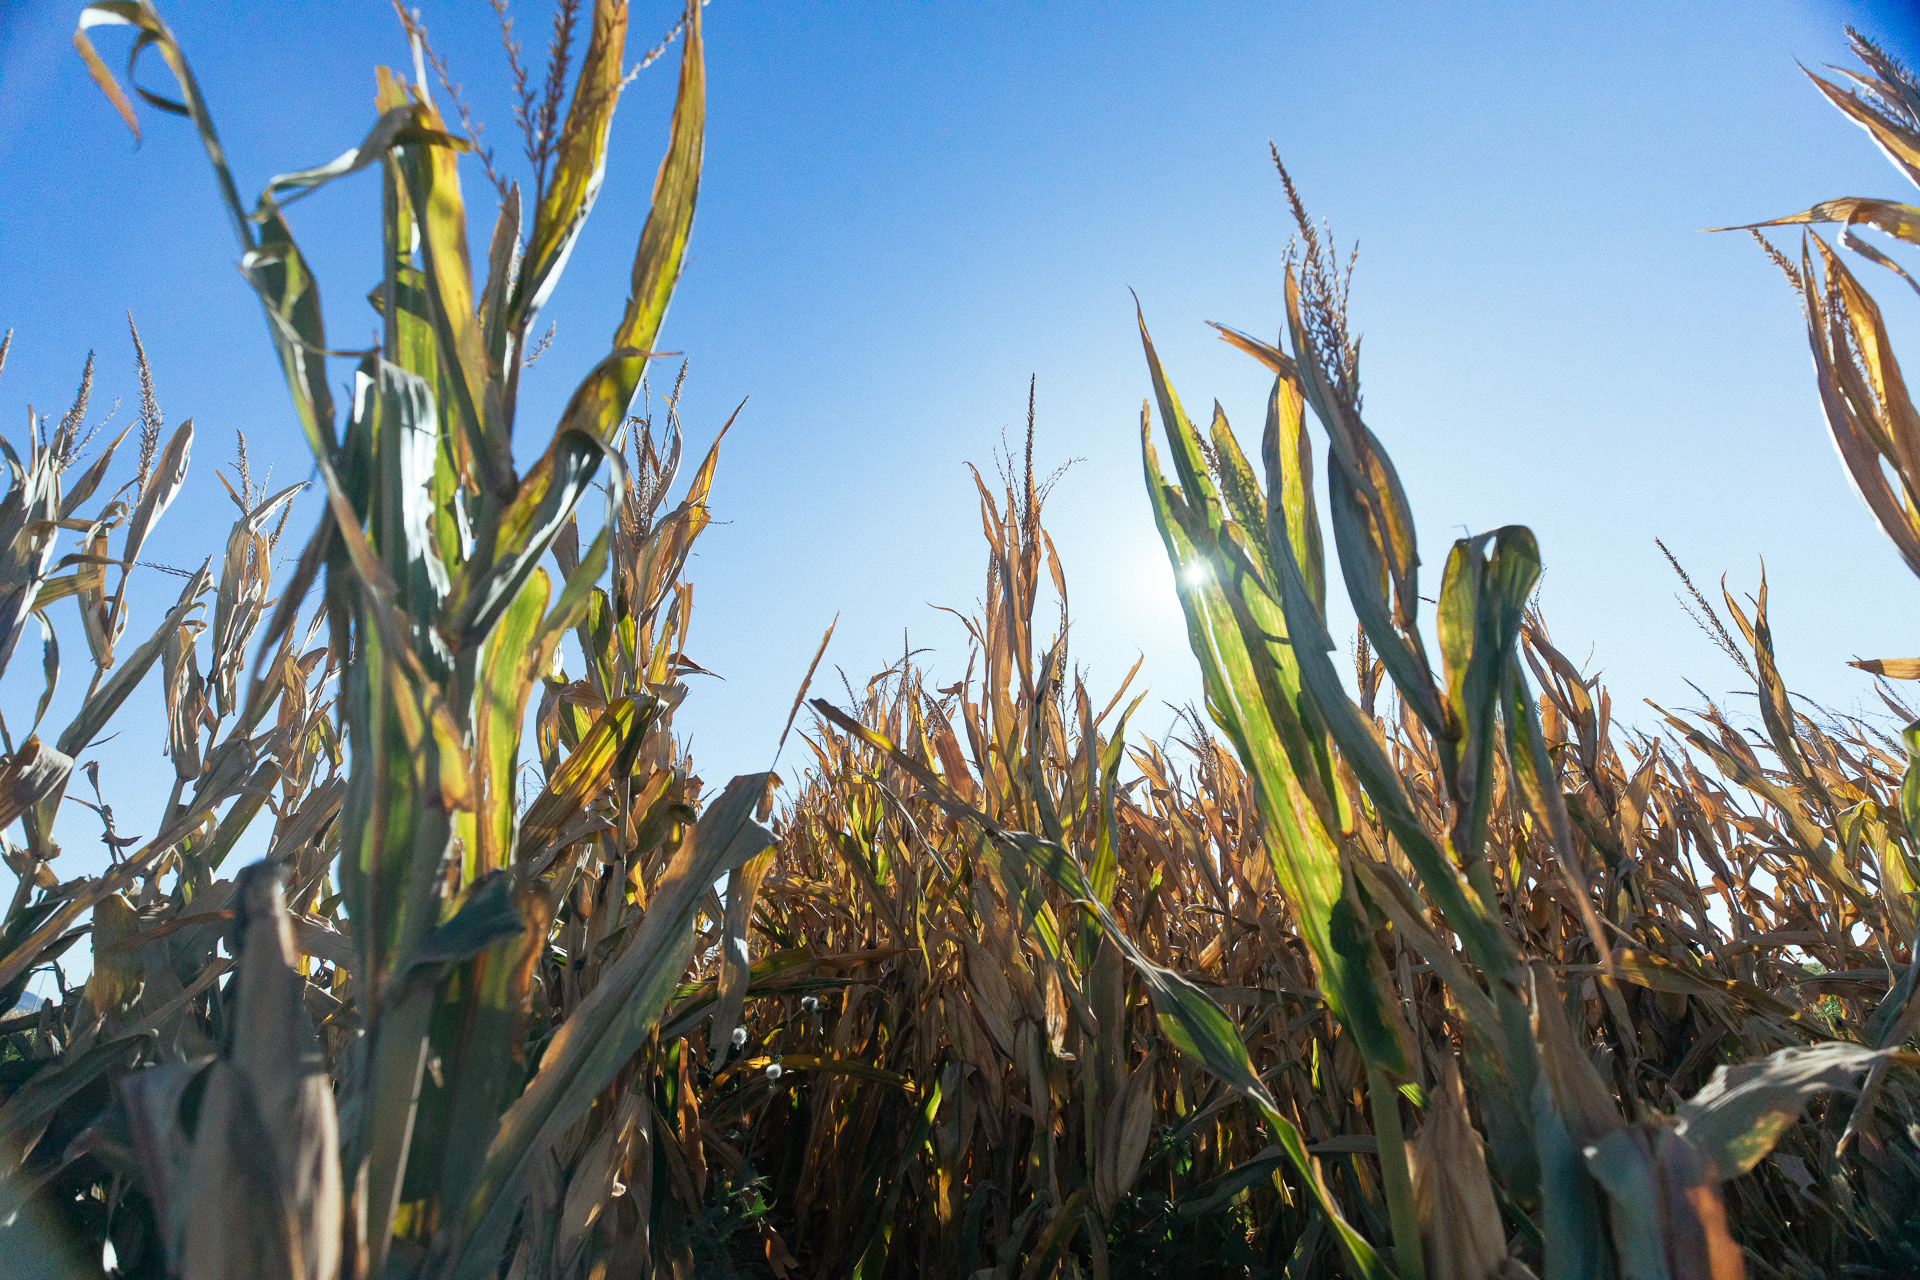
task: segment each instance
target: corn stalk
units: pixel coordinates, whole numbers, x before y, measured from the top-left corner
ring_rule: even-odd
[[[189,117],[199,130],[324,487],[325,513],[264,631],[238,720],[251,728],[304,668],[294,652],[296,610],[323,572],[328,665],[342,676],[335,711],[348,765],[325,822],[338,884],[330,997],[355,1025],[334,1052],[342,1130],[335,1181],[347,1188],[344,1212],[281,1185],[284,1213],[304,1224],[222,1264],[191,1211],[173,1248],[186,1272],[492,1275],[513,1243],[539,1234],[526,1207],[563,1141],[643,1048],[694,953],[693,919],[709,886],[771,839],[751,819],[765,780],[740,778],[693,823],[693,779],[665,744],[687,597],[672,585],[704,517],[711,456],[681,509],[647,529],[665,484],[638,502],[620,472],[628,415],[683,258],[700,171],[704,79],[698,6],[686,10],[673,128],[611,349],[578,386],[539,458],[523,477],[513,463],[517,389],[529,328],[552,290],[604,179],[607,133],[623,81],[627,6],[605,0],[593,6],[584,54],[522,248],[519,188],[506,189],[482,275],[471,262],[457,161],[469,144],[449,131],[426,84],[378,72],[375,122],[362,143],[331,163],[272,179],[250,209],[242,205],[200,90],[174,37],[147,3],[101,3],[84,9],[75,45],[131,126],[131,104],[91,46],[91,30],[115,23],[136,28],[130,63],[155,48],[178,83],[178,102],[135,88],[149,104]],[[368,167],[380,172],[385,257],[373,302],[383,321],[381,346],[359,355],[351,404],[333,404],[319,291],[284,214],[289,202]],[[526,1056],[528,999],[582,854],[612,816],[626,824],[605,854],[644,862],[647,911],[548,1033],[536,1070]],[[535,684],[554,675],[559,641],[571,630],[653,643],[619,673],[598,661],[592,723],[557,733],[546,786],[523,815],[514,811],[522,725]],[[608,463],[616,469],[616,505],[582,554],[574,509]],[[217,1135],[201,1134],[183,1184],[151,1169],[163,1197],[196,1205],[226,1179],[194,1172]],[[330,1215],[347,1230],[344,1252],[298,1247]],[[220,713],[238,699],[230,640],[217,660]],[[163,497],[145,497],[132,516],[128,562]],[[68,756],[83,746],[110,704],[61,738]],[[296,888],[300,909],[311,907],[319,878],[309,869]],[[232,593],[223,593],[213,630],[231,634]],[[249,537],[283,498],[246,511]],[[539,562],[555,550],[564,578],[555,586]],[[612,595],[598,586],[613,561],[619,578]],[[159,653],[134,655],[115,682]],[[203,569],[176,613],[205,589]],[[111,645],[119,597],[101,628]],[[13,956],[40,959],[32,937]],[[32,588],[38,564],[14,572]]]

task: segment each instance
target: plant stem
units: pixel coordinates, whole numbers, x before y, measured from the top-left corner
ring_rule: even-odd
[[[1367,1069],[1368,1092],[1384,1188],[1387,1199],[1399,1280],[1425,1280],[1424,1259],[1399,1108],[1399,1093],[1387,1076],[1377,1068],[1369,1065]]]

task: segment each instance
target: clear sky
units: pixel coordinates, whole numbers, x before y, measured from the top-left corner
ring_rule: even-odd
[[[1624,719],[1646,698],[1694,706],[1688,678],[1717,696],[1741,677],[1681,613],[1653,538],[1664,537],[1700,581],[1752,590],[1765,557],[1781,660],[1792,687],[1844,709],[1871,692],[1846,658],[1920,652],[1914,583],[1849,490],[1820,420],[1799,318],[1788,288],[1748,242],[1697,229],[1793,212],[1831,196],[1913,194],[1794,66],[1845,61],[1843,21],[1920,54],[1913,24],[1892,4],[789,4],[720,0],[706,11],[712,103],[693,252],[661,341],[691,357],[685,420],[700,447],[743,395],[697,562],[693,657],[726,679],[699,682],[681,720],[709,779],[765,766],[800,675],[827,621],[842,616],[829,658],[858,683],[900,653],[903,630],[948,677],[966,662],[958,626],[930,605],[970,606],[982,589],[983,546],[966,470],[1022,425],[1029,374],[1037,376],[1041,461],[1078,458],[1049,509],[1073,593],[1077,654],[1104,690],[1138,657],[1159,700],[1190,701],[1198,685],[1142,486],[1135,430],[1146,383],[1128,289],[1137,290],[1177,387],[1196,410],[1216,396],[1252,441],[1266,390],[1258,368],[1211,337],[1204,320],[1274,332],[1288,223],[1266,147],[1277,143],[1315,213],[1361,250],[1352,299],[1369,418],[1406,479],[1434,582],[1451,538],[1513,521],[1534,527],[1547,564],[1543,603],[1561,646],[1604,672]],[[0,393],[6,432],[18,433],[25,408],[64,409],[90,346],[101,353],[100,403],[136,403],[124,312],[139,320],[170,423],[196,418],[195,472],[148,554],[178,564],[216,546],[233,514],[212,473],[240,429],[282,480],[311,469],[191,127],[148,110],[140,147],[88,81],[69,43],[75,5],[0,0],[0,326],[17,330]],[[163,3],[211,100],[243,192],[349,148],[372,122],[372,65],[408,61],[397,20],[375,0],[299,3]],[[525,382],[520,434],[535,440],[611,333],[667,127],[672,60],[641,74],[620,107],[606,189],[552,307],[558,341]],[[326,289],[331,332],[348,343],[375,322],[359,301],[377,276],[378,180],[366,173],[298,206],[293,221]],[[422,14],[505,158],[516,146],[492,15],[482,0],[428,0]],[[147,833],[170,773],[155,738],[130,732],[100,754],[124,832]],[[38,662],[28,643],[0,691],[9,710],[37,694]],[[673,20],[665,2],[634,4],[634,53]],[[528,0],[514,7],[531,56],[544,41],[545,13]],[[156,576],[129,633],[144,636],[171,581]],[[1883,282],[1877,292],[1896,317],[1914,306]],[[85,647],[69,630],[69,684]],[[172,91],[156,58],[147,82]]]

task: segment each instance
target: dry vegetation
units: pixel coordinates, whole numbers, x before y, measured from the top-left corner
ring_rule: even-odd
[[[1300,230],[1279,345],[1221,330],[1275,375],[1256,473],[1222,415],[1191,424],[1141,327],[1170,477],[1141,417],[1149,494],[1176,571],[1209,706],[1166,743],[1126,736],[1139,690],[1086,688],[1069,655],[1065,573],[1046,534],[1032,455],[980,489],[988,573],[964,675],[944,687],[908,656],[802,726],[806,765],[780,808],[767,774],[707,794],[674,735],[690,609],[686,552],[707,521],[715,453],[682,485],[678,404],[642,379],[692,221],[705,99],[698,8],[686,10],[674,121],[621,326],[524,477],[508,448],[530,332],[601,179],[608,122],[625,74],[623,4],[562,5],[544,78],[510,45],[531,193],[495,168],[418,26],[409,26],[436,87],[379,73],[379,119],[360,148],[241,203],[182,54],[145,0],[88,7],[77,44],[131,125],[136,117],[89,37],[122,22],[167,63],[213,162],[320,473],[327,509],[298,558],[277,555],[292,489],[268,495],[239,462],[232,532],[149,634],[131,626],[125,582],[185,476],[190,421],[167,437],[144,362],[136,474],[114,484],[115,439],[87,458],[91,362],[73,409],[6,451],[13,486],[0,510],[0,664],[38,620],[49,696],[61,668],[55,623],[80,612],[90,685],[71,725],[5,724],[0,806],[17,887],[0,930],[0,994],[10,1009],[35,973],[52,975],[60,998],[0,1020],[0,1257],[74,1276],[300,1277],[1313,1276],[1663,1280],[1904,1275],[1920,1271],[1919,1097],[1912,1072],[1920,779],[1893,728],[1915,717],[1882,680],[1890,720],[1810,714],[1788,694],[1769,640],[1766,592],[1690,604],[1754,682],[1757,723],[1708,706],[1630,733],[1530,608],[1539,552],[1518,526],[1453,545],[1424,628],[1414,529],[1391,462],[1363,421],[1342,273],[1287,180]],[[1802,297],[1828,422],[1869,507],[1920,573],[1920,427],[1872,301],[1828,243],[1808,232],[1797,265],[1770,248]],[[354,402],[332,403],[318,293],[280,210],[292,197],[365,166],[383,175],[382,347],[357,359]],[[176,786],[159,814],[114,814],[100,797],[93,750],[130,695],[161,686]],[[1920,181],[1920,85],[1863,40],[1858,94],[1820,86]],[[1920,209],[1855,199],[1782,221],[1845,223],[1840,243],[1886,266],[1859,227],[1920,243]],[[52,818],[63,803],[95,809],[114,856],[104,874],[64,876]],[[457,166],[478,159],[502,206],[481,272],[471,268]],[[1362,622],[1352,671],[1336,671],[1323,617],[1336,580]],[[62,957],[89,948],[91,976],[69,988]],[[1863,664],[1890,679],[1920,677],[1912,660]],[[243,835],[267,856],[236,868]]]

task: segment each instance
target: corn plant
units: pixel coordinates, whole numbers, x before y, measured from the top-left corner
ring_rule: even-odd
[[[596,4],[564,120],[565,52],[578,7],[562,7],[542,124],[527,131],[538,169],[523,243],[521,190],[507,183],[482,274],[471,263],[457,160],[472,144],[449,131],[426,81],[377,72],[375,122],[363,141],[332,163],[273,179],[250,209],[242,205],[203,97],[175,37],[147,3],[86,7],[75,42],[105,92],[137,131],[131,104],[90,43],[101,25],[134,27],[133,59],[155,48],[178,83],[178,102],[139,89],[148,103],[190,118],[199,131],[320,475],[326,509],[261,632],[250,681],[239,652],[263,621],[270,547],[261,530],[291,495],[244,496],[212,622],[213,660],[202,679],[193,643],[210,570],[200,569],[156,637],[103,680],[53,754],[25,744],[23,891],[53,854],[43,838],[63,770],[149,668],[164,659],[182,789],[160,834],[98,876],[16,910],[1,982],[16,983],[90,907],[96,944],[188,936],[202,949],[198,989],[219,978],[212,919],[238,913],[237,976],[213,1008],[211,1033],[120,1081],[121,1107],[170,1269],[186,1275],[491,1275],[510,1258],[521,1274],[570,1274],[612,1243],[592,1229],[633,1138],[652,1075],[635,1064],[696,951],[694,918],[714,881],[771,839],[752,819],[766,779],[737,778],[695,823],[698,784],[669,738],[690,597],[679,579],[714,470],[710,456],[681,505],[662,513],[680,447],[677,417],[661,438],[628,416],[685,252],[700,168],[704,78],[697,6],[675,28],[684,50],[671,135],[612,349],[580,383],[540,457],[523,477],[514,465],[517,390],[531,326],[553,289],[605,175],[607,131],[625,74],[626,5]],[[191,427],[182,427],[132,508],[114,504],[88,527],[72,583],[47,579],[49,535],[76,426],[48,436],[16,485],[11,635],[34,607],[78,593],[102,674],[123,623],[124,582],[145,532],[182,480]],[[384,327],[379,348],[358,354],[352,403],[333,404],[319,292],[284,215],[288,203],[366,167],[379,170],[385,251],[372,301]],[[216,882],[220,858],[284,783],[269,863],[292,878],[290,913],[271,874]],[[74,1088],[136,1057],[154,1033],[142,1023],[99,1049],[66,1047],[42,1091]],[[521,812],[515,785],[532,690],[546,681],[545,786]],[[140,988],[108,950],[90,986],[102,1012]],[[116,891],[143,877],[150,906],[171,869],[172,919],[153,927]],[[608,517],[583,549],[574,510],[610,467]],[[589,661],[584,687],[559,677],[555,655],[575,630]],[[32,1140],[32,1082],[10,1100],[9,1129]],[[639,489],[621,466],[627,435],[638,425]],[[324,575],[322,600],[302,641],[298,610]],[[201,752],[200,726],[232,720],[228,737]],[[439,64],[410,18],[417,65]],[[76,506],[97,483],[106,455],[73,491]],[[126,549],[111,559],[105,536],[124,521]],[[107,598],[101,570],[118,563],[121,587]],[[552,553],[563,577],[556,588],[538,562]],[[302,1027],[320,1011],[326,1050]],[[241,793],[210,832],[212,807]],[[257,733],[277,705],[279,729]]]
[[[1221,335],[1275,374],[1261,450],[1267,478],[1263,489],[1218,407],[1204,439],[1187,418],[1141,328],[1176,480],[1162,476],[1143,405],[1142,426],[1148,482],[1205,679],[1209,708],[1253,776],[1279,884],[1304,918],[1322,989],[1368,1064],[1376,1134],[1399,1274],[1424,1275],[1429,1253],[1439,1274],[1488,1274],[1515,1266],[1450,1059],[1442,1111],[1428,1121],[1436,1144],[1473,1153],[1450,1168],[1459,1211],[1417,1191],[1420,1152],[1405,1155],[1393,1082],[1407,1078],[1406,1027],[1390,1023],[1385,961],[1397,935],[1441,975],[1461,1011],[1459,1036],[1507,1208],[1531,1227],[1547,1275],[1743,1274],[1718,1185],[1775,1135],[1772,1111],[1743,1131],[1726,1120],[1628,1123],[1643,1081],[1643,1045],[1621,994],[1623,918],[1646,908],[1644,887],[1618,865],[1608,866],[1595,901],[1593,843],[1579,841],[1523,665],[1521,644],[1551,652],[1527,608],[1541,565],[1533,535],[1518,525],[1454,543],[1438,590],[1435,627],[1442,664],[1433,671],[1419,624],[1419,562],[1409,504],[1385,449],[1361,419],[1357,345],[1347,334],[1346,279],[1283,169],[1279,169],[1304,247],[1286,269],[1286,351],[1231,329]],[[1548,970],[1527,962],[1487,849],[1489,823],[1502,790],[1527,836],[1549,848],[1560,895],[1577,913],[1609,1021],[1627,1117],[1558,1024],[1563,993]],[[1329,657],[1322,560],[1304,408],[1325,428],[1328,508],[1343,581],[1360,623],[1369,704],[1383,671],[1397,694],[1405,737],[1431,757],[1432,791],[1419,799],[1388,751],[1377,721],[1349,695]],[[1830,1043],[1789,1050],[1746,1072],[1757,1095],[1797,1099],[1809,1079],[1830,1085],[1851,1070],[1884,1069],[1887,1051]],[[1798,840],[1816,859],[1832,859],[1832,846],[1809,821]],[[1763,691],[1784,704],[1761,621]],[[1725,1086],[1717,1081],[1687,1106],[1712,1110]],[[1766,795],[1758,770],[1735,778]],[[1356,1247],[1356,1273],[1378,1267]],[[1791,734],[1773,745],[1792,764]]]
[[[1876,230],[1907,246],[1920,244],[1920,209],[1897,201],[1856,197],[1824,201],[1799,214],[1724,230],[1748,230],[1799,295],[1825,420],[1852,485],[1909,569],[1920,575],[1920,423],[1901,371],[1881,309],[1833,246],[1810,229],[1803,236],[1797,265],[1760,235],[1763,227],[1839,225],[1836,244],[1914,284],[1906,269],[1860,233]],[[1831,103],[1868,133],[1880,150],[1909,181],[1920,186],[1920,81],[1870,40],[1849,28],[1851,46],[1864,65],[1863,72],[1841,71],[1853,90],[1808,72],[1810,79]],[[1910,759],[1902,791],[1902,820],[1909,832],[1920,832],[1920,739],[1911,725],[1905,731]],[[1882,678],[1920,679],[1920,659],[1859,661],[1854,665]],[[1785,732],[1791,716],[1781,709],[1785,694],[1775,693],[1764,701],[1770,733]]]

